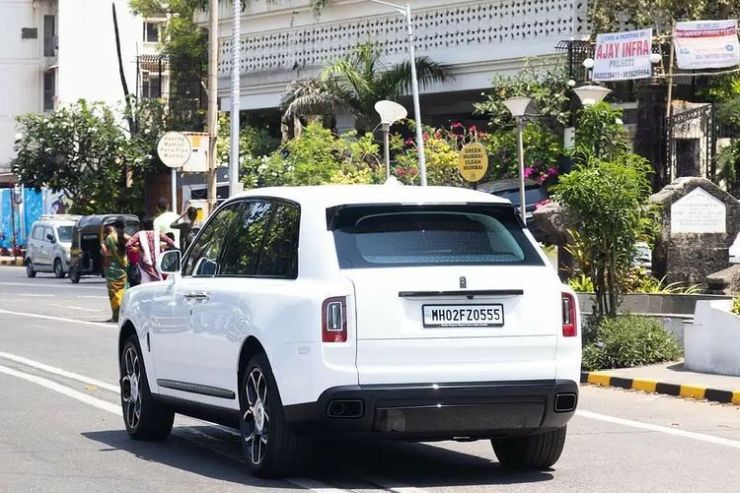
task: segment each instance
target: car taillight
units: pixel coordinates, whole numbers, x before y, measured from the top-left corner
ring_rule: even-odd
[[[347,342],[347,336],[346,297],[333,297],[325,300],[322,305],[322,341],[326,343]]]
[[[564,337],[573,337],[577,335],[576,306],[576,302],[574,296],[569,293],[562,293],[561,304],[562,302],[562,333]]]

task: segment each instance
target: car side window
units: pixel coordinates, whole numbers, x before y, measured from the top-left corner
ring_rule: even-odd
[[[298,250],[300,215],[300,209],[293,204],[281,203],[276,206],[265,240],[257,271],[257,276],[279,278],[296,279],[298,272]]]
[[[44,230],[43,226],[37,226],[33,228],[32,238],[35,240],[41,240],[43,237],[43,230]]]
[[[221,251],[229,236],[229,231],[235,218],[242,207],[242,203],[232,203],[219,210],[214,217],[210,220],[189,250],[189,254],[184,263],[183,276],[214,276],[218,271],[218,261]]]
[[[49,237],[50,234],[53,239],[54,237],[54,233],[51,227],[46,227],[43,234],[43,240],[47,242],[50,242]]]
[[[228,276],[252,276],[256,275],[266,231],[269,226],[273,204],[263,201],[253,201],[247,203],[235,225],[234,230],[223,258],[223,265],[219,275]]]

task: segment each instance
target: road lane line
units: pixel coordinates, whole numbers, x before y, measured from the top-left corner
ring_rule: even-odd
[[[106,296],[102,296],[84,295],[77,295],[76,298],[81,299],[103,299],[107,300],[110,299]]]
[[[87,312],[93,312],[98,313],[102,311],[101,309],[92,309],[75,306],[68,305],[64,305],[53,303],[49,305],[61,308]]]
[[[0,352],[0,357],[21,364],[28,366],[59,376],[91,385],[116,393],[120,393],[119,387],[102,381],[71,372],[20,356],[4,352]]]
[[[122,412],[120,406],[111,403],[88,395],[70,388],[48,379],[34,375],[24,373],[20,371],[10,368],[4,366],[0,366],[0,372],[36,384],[72,398],[84,403],[105,411],[121,416]]]
[[[106,323],[87,321],[45,315],[30,313],[9,311],[9,310],[0,309],[0,314],[5,314],[50,320],[77,324],[90,325],[108,328],[117,328],[117,325],[112,323]]]
[[[577,410],[576,415],[582,417],[611,423],[634,428],[657,432],[719,445],[740,449],[740,441],[736,441],[714,436],[657,425],[605,415],[584,410]]]
[[[115,414],[120,417],[122,413],[120,406],[88,395],[70,388],[48,379],[34,375],[29,374],[10,368],[0,365],[0,373],[6,374],[41,386],[102,410]],[[285,481],[315,493],[349,493],[348,490],[340,489],[331,487],[323,483],[307,478],[286,478]],[[222,441],[218,438],[198,431],[191,428],[186,431],[188,432],[206,437],[212,440]],[[218,453],[226,457],[235,458],[211,448],[206,447],[209,451]],[[59,369],[55,369],[65,373],[70,373]],[[179,435],[177,427],[174,431]],[[107,386],[110,384],[103,384]],[[47,366],[42,364],[38,365]]]
[[[31,282],[27,283],[13,282],[0,282],[0,286],[12,286],[33,287],[52,288],[56,288],[63,287],[63,289],[73,288],[74,289],[98,289],[105,288],[105,284],[101,283],[97,285],[74,285],[70,283],[60,283],[56,284],[48,283],[39,283]]]
[[[11,295],[23,297],[33,297],[46,298],[53,297],[56,295],[50,294],[49,294],[27,293],[11,293]]]

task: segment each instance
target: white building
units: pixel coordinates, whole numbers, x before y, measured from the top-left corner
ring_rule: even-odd
[[[117,58],[112,9],[112,3],[116,5],[124,69],[130,93],[137,94],[137,72],[136,57],[144,48],[147,31],[142,19],[132,14],[127,0],[0,0],[0,175],[8,172],[10,162],[14,155],[13,144],[17,131],[15,121],[17,116],[32,112],[50,111],[62,104],[71,103],[83,98],[89,101],[102,101],[115,107],[124,99]]]
[[[456,79],[424,90],[422,115],[470,113],[473,102],[480,100],[480,92],[489,87],[492,76],[497,73],[513,73],[521,69],[526,58],[535,57],[541,60],[557,56],[556,46],[561,40],[578,39],[589,31],[584,21],[587,0],[408,0],[412,10],[416,40],[417,56],[429,56],[435,61],[451,65]],[[241,17],[241,108],[247,110],[276,108],[289,82],[315,75],[325,63],[343,55],[359,43],[373,41],[385,51],[389,64],[408,58],[405,18],[390,8],[364,0],[330,0],[325,10],[317,17],[312,13],[309,0],[280,0],[273,2],[248,1]],[[232,5],[225,1],[220,8],[220,27],[219,92],[224,110],[229,110],[230,95]],[[197,19],[203,26],[207,26],[207,14],[202,14]]]

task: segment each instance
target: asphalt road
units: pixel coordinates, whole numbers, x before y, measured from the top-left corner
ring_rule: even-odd
[[[162,443],[134,442],[127,437],[121,420],[117,396],[116,326],[102,322],[110,317],[103,280],[87,278],[77,285],[42,274],[28,280],[22,268],[0,267],[0,492],[65,491],[199,491],[293,491],[309,489],[316,493],[392,491],[398,493],[493,491],[531,492],[544,491],[737,491],[740,478],[740,408],[614,389],[582,387],[578,414],[571,422],[564,455],[551,471],[535,473],[511,473],[500,469],[488,442],[462,443],[355,445],[320,452],[308,477],[266,482],[252,477],[240,459],[239,439],[230,429],[178,416],[172,438]]]

